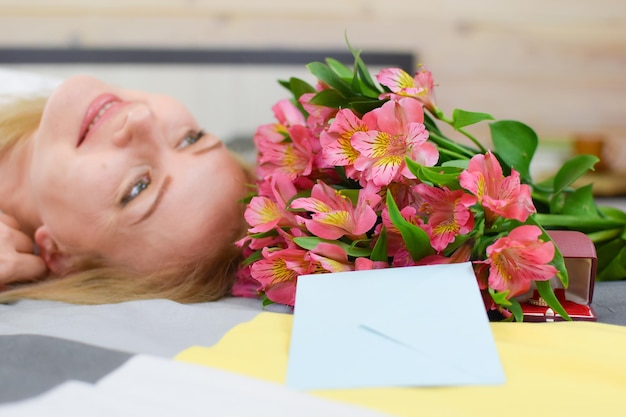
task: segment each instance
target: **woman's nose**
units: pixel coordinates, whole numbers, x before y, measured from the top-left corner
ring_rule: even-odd
[[[127,114],[123,125],[113,136],[112,140],[115,146],[122,147],[128,146],[133,141],[137,141],[144,142],[154,140],[154,136],[158,133],[155,128],[155,124],[153,112],[148,106],[142,104],[140,105],[132,105]]]

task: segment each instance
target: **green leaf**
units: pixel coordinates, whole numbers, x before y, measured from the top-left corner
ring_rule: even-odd
[[[358,91],[365,97],[372,99],[380,100],[378,98],[382,92],[377,86],[373,84],[373,80],[372,82],[366,80],[371,80],[371,76],[367,73],[367,69],[357,65],[355,74],[352,85],[354,89]]]
[[[274,301],[270,300],[265,294],[264,297],[262,301],[262,306],[265,307],[270,306],[268,305],[274,304]]]
[[[623,249],[626,243],[623,239],[618,237],[614,239],[596,246],[596,251],[598,259],[598,270],[603,269],[608,265],[616,258],[616,254],[619,254]]]
[[[323,243],[327,243],[335,245],[341,247],[349,256],[358,257],[369,257],[372,251],[370,248],[357,247],[340,241],[334,240],[329,240],[316,237],[297,237],[293,239],[296,244],[302,248],[308,250],[315,250],[318,244]]]
[[[578,215],[592,217],[600,217],[596,206],[591,183],[589,185],[582,187],[567,195],[565,199],[565,203],[563,207],[563,214],[570,215]]]
[[[249,234],[249,237],[255,239],[259,239],[267,237],[276,236],[278,235],[278,233],[275,228],[266,232],[261,232],[257,233]]]
[[[563,209],[565,202],[565,197],[564,193],[557,193],[559,194],[555,194],[550,198],[549,205],[549,212],[552,214],[562,214]]]
[[[343,78],[348,80],[353,78],[353,71],[344,64],[336,59],[330,58],[326,58],[326,62],[331,69],[338,75]]]
[[[243,266],[247,266],[253,263],[262,258],[262,250],[257,250],[241,262],[242,267]]]
[[[609,206],[599,206],[598,208],[602,215],[613,219],[622,220],[626,221],[626,212],[618,208],[613,207]]]
[[[354,49],[346,38],[347,45],[354,58],[355,72],[354,80],[358,79],[362,81],[362,85],[361,92],[368,97],[377,99],[382,92],[372,78],[368,68],[361,57],[361,51]]]
[[[571,320],[571,319],[555,295],[552,287],[549,280],[545,281],[534,281],[540,296],[545,300],[549,307],[557,313],[566,320]]]
[[[360,116],[382,106],[386,100],[369,100],[367,101],[361,100],[357,101],[350,101],[348,107]]]
[[[418,261],[426,256],[433,254],[434,251],[430,243],[430,239],[424,230],[404,219],[390,193],[388,191],[386,199],[387,206],[390,218],[395,227],[399,230],[401,234],[406,247],[414,261]]]
[[[596,277],[597,281],[609,281],[622,280],[626,274],[626,248],[623,248],[616,254],[615,250],[608,252],[611,255],[610,260],[607,264],[601,267],[598,264],[598,273]],[[623,246],[624,242],[617,242],[612,246],[615,247]],[[602,252],[598,252],[598,258],[599,260]]]
[[[523,310],[519,302],[515,299],[510,300],[511,304],[506,308],[514,315],[515,321],[520,322],[524,321],[523,320]]]
[[[306,82],[298,78],[293,77],[289,79],[288,88],[292,93],[296,100],[300,98],[303,94],[312,93],[316,92],[315,88]]]
[[[331,89],[327,89],[319,92],[312,97],[310,101],[311,104],[334,108],[338,108],[347,107],[349,103],[346,97],[342,95],[339,91]]]
[[[451,189],[457,189],[460,187],[459,182],[459,175],[462,171],[462,169],[454,166],[447,166],[425,167],[408,158],[405,159],[408,168],[415,176],[423,182],[431,185],[447,187]]]
[[[598,157],[591,155],[577,155],[564,163],[555,176],[554,181],[554,192],[559,193],[569,186],[575,181],[591,169],[599,161]]]
[[[494,122],[490,124],[491,135],[494,146],[499,158],[510,168],[513,168],[520,173],[520,176],[524,182],[531,182],[530,164],[538,145],[538,138],[535,132],[529,126],[517,121],[505,121]]]
[[[306,66],[312,74],[320,80],[338,91],[342,95],[346,97],[353,95],[353,91],[349,83],[348,83],[338,75],[329,67],[323,63],[319,62],[312,62]]]
[[[506,307],[510,306],[512,304],[510,300],[508,299],[508,295],[510,291],[508,290],[502,292],[498,292],[495,290],[491,288],[488,289],[488,290],[491,297],[496,304]]]
[[[441,164],[441,166],[448,167],[453,167],[458,168],[462,170],[466,170],[467,169],[469,164],[469,160],[467,159],[459,159],[457,160],[451,160],[444,162],[446,163]]]
[[[476,112],[472,112],[459,109],[453,109],[453,127],[456,129],[460,129],[467,126],[472,125],[485,120],[495,120],[493,116],[489,114],[485,113]]]
[[[382,226],[379,236],[373,249],[371,255],[370,259],[373,261],[381,261],[386,262],[388,261],[387,248],[387,238],[386,227]]]

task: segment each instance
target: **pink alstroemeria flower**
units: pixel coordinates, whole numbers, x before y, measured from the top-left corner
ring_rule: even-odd
[[[296,106],[288,99],[284,99],[277,102],[272,108],[277,123],[264,124],[258,127],[253,138],[257,148],[267,142],[274,143],[279,143],[283,141],[288,133],[287,129],[292,126],[299,125],[305,125],[305,118]]]
[[[460,174],[460,185],[465,189],[473,193],[485,209],[487,218],[492,221],[498,216],[518,220],[523,223],[532,214],[536,212],[531,196],[531,190],[529,186],[521,183],[519,173],[512,168],[510,176],[504,178],[501,166],[497,159],[490,151],[485,154],[475,155],[470,161],[467,169]]]
[[[231,289],[231,294],[236,297],[253,298],[258,298],[261,289],[261,285],[258,281],[251,277],[250,272],[250,267],[249,265],[245,267],[242,267],[238,270],[236,275],[236,279]]]
[[[320,142],[322,146],[322,160],[325,165],[329,167],[340,166],[346,167],[346,175],[350,178],[357,179],[358,177],[353,167],[354,163],[360,154],[352,145],[351,139],[354,133],[359,132],[366,132],[371,129],[349,109],[342,109],[337,114],[335,118],[328,128],[320,134]]]
[[[487,248],[486,252],[488,259],[483,262],[489,265],[489,275],[488,282],[490,287],[499,291],[510,291],[508,298],[516,296],[529,290],[532,281],[539,281],[548,280],[555,276],[558,271],[555,266],[548,263],[554,259],[555,249],[553,243],[549,241],[545,242],[539,239],[542,233],[539,227],[532,225],[523,225],[514,229],[506,236],[499,239]]]
[[[271,301],[291,306],[295,305],[295,296],[297,277],[309,273],[310,269],[310,262],[307,256],[307,251],[299,249],[284,249],[271,251],[265,247],[262,252],[263,258],[251,265],[250,272],[251,276],[260,283],[260,288]]]
[[[312,140],[309,130],[304,126],[298,124],[287,129],[291,141],[283,141],[278,143],[256,136],[255,140],[259,153],[257,174],[263,178],[276,173],[281,173],[289,175],[292,180],[299,176],[305,176],[311,173],[315,156],[311,146]]]
[[[404,246],[400,248],[393,254],[392,267],[401,267],[416,266],[417,262],[413,260],[412,256]]]
[[[384,269],[389,267],[389,263],[382,261],[372,261],[371,259],[362,257],[355,258],[354,266],[354,270],[358,271],[367,270],[380,269]]]
[[[383,94],[380,98],[392,97],[411,97],[416,99],[432,112],[436,111],[434,92],[434,81],[431,72],[421,65],[413,78],[405,71],[399,68],[389,68],[381,70],[376,77],[380,84],[389,88],[394,94]]]
[[[272,108],[275,117],[281,125],[287,127],[291,127],[297,125],[306,125],[306,121],[303,114],[301,112],[289,99],[282,99],[277,102]]]
[[[341,272],[350,271],[354,269],[350,263],[347,254],[344,249],[335,244],[321,242],[314,249],[310,251],[308,255],[317,270],[316,272]]]
[[[445,187],[441,188],[429,186],[425,184],[417,184],[414,189],[420,195],[423,200],[421,205],[419,214],[425,215],[425,223],[420,226],[428,233],[430,238],[432,247],[437,251],[443,251],[449,244],[455,240],[458,235],[470,233],[474,226],[474,217],[469,208],[476,203],[476,198],[462,190],[450,190]]]
[[[460,247],[456,250],[449,256],[445,256],[438,254],[430,255],[423,258],[416,262],[416,265],[429,265],[446,264],[461,263],[469,261],[471,256],[472,246],[467,244]]]
[[[305,224],[308,230],[317,237],[334,240],[346,235],[356,237],[362,235],[371,229],[376,224],[377,216],[372,207],[379,203],[381,197],[367,188],[359,190],[358,202],[355,207],[348,197],[322,182],[318,182],[312,189],[311,198],[296,198],[291,204],[292,208],[305,210],[312,213],[311,219],[300,217],[300,221]]]
[[[412,179],[416,178],[405,165],[405,157],[409,157],[420,165],[434,166],[438,159],[438,151],[435,145],[427,141],[428,133],[423,123],[423,109],[417,101],[405,98],[398,101],[388,101],[381,107],[366,114],[363,119],[371,129],[367,132],[356,132],[352,137],[352,145],[360,154],[354,163],[355,169],[363,173],[363,178],[367,181],[371,181],[378,186],[385,186],[404,177]]]
[[[284,210],[275,202],[266,197],[260,196],[256,196],[252,198],[245,211],[244,216],[248,224],[252,226],[248,231],[252,233],[262,233],[273,229],[284,219]]]
[[[307,125],[317,136],[327,124],[330,119],[337,113],[337,109],[330,107],[311,104],[310,100],[314,97],[316,93],[305,93],[300,96],[299,101],[308,114],[307,121]]]
[[[286,209],[287,202],[296,195],[297,191],[290,180],[288,176],[278,174],[269,178],[269,184],[270,184],[268,196],[259,195],[252,198],[244,213],[244,218],[251,227],[249,233],[261,233],[269,231],[281,226],[291,226],[296,224],[296,220],[293,214]]]

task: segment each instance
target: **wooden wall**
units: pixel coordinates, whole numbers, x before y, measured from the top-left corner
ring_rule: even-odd
[[[544,140],[570,138],[579,132],[604,134],[613,144],[611,155],[620,155],[621,142],[626,142],[626,3],[622,0],[448,0],[436,1],[414,0],[317,0],[308,2],[289,0],[0,0],[0,46],[103,46],[311,48],[344,48],[344,33],[356,48],[368,50],[414,51],[433,72],[439,85],[437,93],[440,106],[450,113],[454,107],[493,113],[496,117],[521,120],[533,126]]]

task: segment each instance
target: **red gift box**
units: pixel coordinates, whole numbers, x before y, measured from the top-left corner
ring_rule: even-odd
[[[565,289],[557,277],[552,278],[550,282],[557,298],[572,320],[597,321],[597,317],[591,305],[593,294],[597,265],[597,257],[594,244],[584,233],[576,231],[547,231],[564,257],[565,264],[569,278],[569,286]],[[564,319],[546,305],[544,301],[533,286],[531,290],[516,298],[521,304],[524,315],[524,321],[533,322],[560,321]]]

